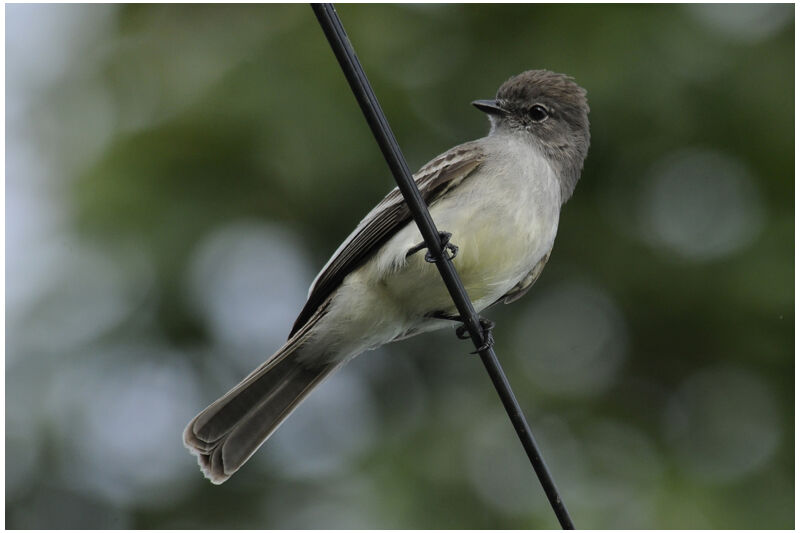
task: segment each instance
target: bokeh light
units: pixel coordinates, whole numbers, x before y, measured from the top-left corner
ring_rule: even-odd
[[[769,388],[758,377],[739,368],[722,367],[702,370],[686,379],[670,400],[664,415],[665,431],[680,460],[679,464],[691,475],[704,482],[715,483],[729,482],[751,473],[771,457],[780,439],[780,411]]]
[[[645,230],[643,237],[657,249],[668,249],[682,257],[699,261],[713,259],[735,252],[751,243],[763,226],[763,207],[754,181],[740,161],[732,157],[709,151],[683,151],[668,156],[656,164],[643,193],[641,208],[642,225]]]
[[[245,368],[254,366],[261,359],[266,359],[268,353],[257,354],[265,350],[277,350],[284,342],[298,311],[306,299],[309,282],[313,277],[303,250],[297,247],[297,238],[284,230],[253,222],[239,221],[221,228],[206,238],[195,253],[187,280],[191,297],[210,325],[214,339],[221,344],[237,349],[241,352],[251,352],[244,364]]]
[[[613,383],[626,355],[628,339],[624,320],[619,310],[608,296],[599,290],[579,283],[571,283],[544,291],[520,318],[515,337],[515,353],[523,354],[522,363],[530,381],[546,392],[568,396],[590,396],[600,393]]]
[[[74,488],[97,498],[121,505],[133,502],[148,506],[170,505],[184,496],[187,477],[195,473],[183,460],[185,452],[176,432],[192,414],[192,405],[197,405],[202,398],[186,364],[162,347],[143,345],[123,348],[127,353],[100,352],[63,370],[55,380],[48,399],[62,447],[58,452],[63,458],[60,476]],[[138,361],[144,354],[154,358],[147,362]]]
[[[686,5],[687,10],[701,22],[713,30],[731,40],[749,42],[758,41],[768,38],[792,22],[792,12],[774,4],[744,4],[733,6],[702,4]]]

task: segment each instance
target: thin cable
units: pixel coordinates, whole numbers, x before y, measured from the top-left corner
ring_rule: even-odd
[[[492,347],[488,346],[481,349],[486,339],[477,314],[452,263],[444,252],[438,231],[415,183],[392,131],[335,10],[332,4],[310,4],[335,54],[377,142],[405,200],[447,288],[494,385],[562,528],[567,530],[575,528],[522,411]]]

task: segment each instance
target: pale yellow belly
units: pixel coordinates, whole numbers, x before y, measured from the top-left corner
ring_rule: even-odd
[[[495,302],[524,277],[551,247],[557,221],[538,217],[520,217],[515,212],[479,211],[471,210],[472,216],[465,215],[468,210],[433,210],[432,214],[439,229],[454,233],[450,241],[460,248],[453,262],[470,298],[478,311]],[[375,280],[383,296],[397,303],[411,317],[437,312],[455,313],[455,307],[435,265],[424,261],[425,249],[406,259],[398,268]],[[395,236],[397,242],[391,243],[408,249],[421,239],[415,227]]]

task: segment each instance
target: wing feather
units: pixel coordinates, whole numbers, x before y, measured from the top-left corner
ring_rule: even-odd
[[[520,282],[495,302],[495,304],[501,302],[508,304],[518,300],[528,292],[540,276],[550,256],[550,252],[548,252]]]
[[[365,217],[329,260],[312,284],[307,301],[297,318],[291,332],[290,337],[304,325],[317,309],[339,285],[346,276],[373,255],[374,251],[379,248],[403,227],[411,221],[411,213],[399,190],[395,188]],[[474,141],[457,146],[444,153],[421,168],[414,178],[425,202],[430,206],[475,171],[484,162],[484,154],[481,150],[479,144]]]

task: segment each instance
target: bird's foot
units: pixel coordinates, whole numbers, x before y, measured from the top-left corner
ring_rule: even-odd
[[[450,261],[455,258],[458,252],[458,247],[455,245],[449,242],[453,234],[449,232],[440,231],[439,236],[444,255],[445,260]],[[427,247],[426,243],[424,241],[409,249],[406,254],[406,258]],[[428,250],[425,255],[425,260],[430,263],[434,263],[438,260],[432,256]]]
[[[494,322],[483,317],[479,317],[479,322],[483,332],[483,344],[477,348],[477,350],[470,353],[475,354],[491,348],[494,344],[494,340],[491,332],[495,326]],[[456,329],[456,334],[459,339],[470,339],[470,334],[465,324],[463,324]]]

